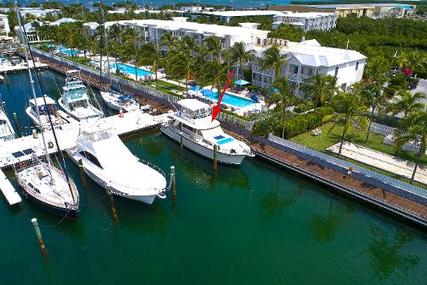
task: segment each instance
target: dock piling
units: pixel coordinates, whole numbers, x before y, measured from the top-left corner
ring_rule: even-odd
[[[13,114],[13,117],[16,125],[17,131],[19,137],[22,137],[23,133],[22,135],[22,131],[17,115],[15,111]]]
[[[218,169],[217,154],[217,150],[218,146],[215,144],[213,147],[213,166],[214,170],[217,170]]]
[[[183,136],[181,132],[180,137],[180,148],[182,152],[183,150]]]
[[[109,199],[110,199],[112,215],[114,220],[117,221],[118,219],[117,211],[115,207],[113,196],[111,191],[108,191]]]
[[[172,189],[173,201],[176,201],[176,181],[175,166],[171,166],[170,168],[171,172],[170,176]]]
[[[39,225],[37,219],[38,218],[33,218],[32,217],[31,222],[33,225],[40,248],[43,256],[47,256],[47,249],[43,240]]]

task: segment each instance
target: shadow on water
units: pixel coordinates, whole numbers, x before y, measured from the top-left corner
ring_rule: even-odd
[[[289,184],[285,176],[277,175],[276,180],[274,186],[270,187],[273,188],[260,198],[260,202],[263,208],[264,214],[267,218],[271,218],[280,216],[283,209],[296,203],[296,202],[303,192],[304,190],[302,184],[298,183],[293,186],[289,189]]]
[[[329,207],[326,214],[314,214],[311,221],[311,225],[314,236],[316,240],[329,242],[333,240],[338,229],[346,223],[346,222],[351,216],[354,210],[354,209],[343,204],[334,205],[335,198],[330,198]]]
[[[416,267],[420,260],[420,257],[414,254],[403,254],[404,246],[411,242],[413,239],[413,234],[401,228],[398,229],[393,236],[388,236],[378,227],[374,227],[371,231],[373,239],[368,248],[368,255],[370,258],[376,274],[379,280],[384,280],[394,273],[402,273],[406,276],[410,270]]]

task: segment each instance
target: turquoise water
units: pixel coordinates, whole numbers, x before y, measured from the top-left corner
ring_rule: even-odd
[[[181,152],[178,144],[155,131],[125,138],[125,143],[135,155],[156,164],[166,172],[172,164],[177,168],[177,198],[175,206],[170,196],[164,200],[158,200],[151,206],[118,198],[114,200],[119,220],[112,220],[110,203],[103,191],[67,159],[68,168],[80,192],[82,213],[77,221],[66,221],[53,227],[60,219],[47,213],[24,199],[21,209],[10,209],[0,197],[0,284],[258,284],[425,284],[427,263],[427,234],[350,200],[331,193],[329,189],[258,159],[248,159],[239,167],[220,166],[217,173],[212,168],[212,163],[187,150]],[[0,84],[0,89],[7,104],[9,112],[22,110],[27,87],[20,74],[8,74],[6,84]],[[41,257],[30,221],[32,217],[38,217],[49,254],[47,258]],[[57,99],[58,93],[50,73],[45,71],[42,76],[49,81],[47,94]],[[53,78],[62,82],[62,77],[54,73]]]
[[[130,75],[135,76],[135,67],[127,64],[121,63],[112,63],[111,62],[110,67],[114,69],[118,68],[120,72],[126,74]],[[141,77],[153,75],[154,73],[141,68],[137,68],[137,74],[141,79]]]
[[[223,103],[229,105],[233,107],[239,107],[237,108],[247,107],[254,104],[253,100],[243,98],[226,92],[222,100]],[[209,89],[203,89],[200,91],[203,95],[203,96],[207,97],[216,102],[218,101],[218,93],[213,91]]]

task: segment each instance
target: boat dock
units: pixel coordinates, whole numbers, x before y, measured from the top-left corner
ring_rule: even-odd
[[[6,176],[0,168],[0,189],[10,206],[12,206],[18,204],[22,202],[22,200],[18,193],[17,193],[15,189],[7,178]]]
[[[14,65],[8,64],[0,64],[0,73],[4,73],[11,72],[27,70],[27,68],[28,68],[26,64],[21,63],[19,64]],[[36,62],[35,65],[36,68],[45,68],[49,66],[45,63],[40,62]],[[30,67],[33,68],[34,66],[34,65],[31,60],[30,63]]]
[[[391,212],[398,216],[404,217],[422,226],[427,227],[427,206],[366,183],[357,179],[350,175],[346,175],[329,168],[324,167],[320,165],[300,158],[294,155],[276,148],[270,145],[266,145],[261,143],[252,143],[251,146],[256,155],[274,163],[278,164],[302,175],[307,176],[316,181],[329,186],[342,193],[369,203],[384,210]]]
[[[44,149],[40,133],[36,136],[31,135],[0,143],[0,168],[6,168],[23,161],[29,160],[35,154],[40,157],[44,155]],[[167,114],[163,114],[155,116],[135,110],[134,112],[124,113],[123,116],[116,115],[100,119],[100,123],[104,123],[112,128],[115,133],[120,136],[136,132],[155,127],[168,120]],[[59,147],[63,151],[75,147],[77,138],[79,133],[80,125],[76,123],[72,123],[56,129]],[[48,146],[48,150],[50,154],[56,153],[56,148],[54,142],[54,137],[52,131],[45,131],[46,142]]]

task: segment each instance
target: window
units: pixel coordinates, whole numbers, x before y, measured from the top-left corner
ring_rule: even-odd
[[[338,65],[335,69],[335,72],[334,77],[337,77],[339,69]]]
[[[296,65],[292,65],[292,63],[289,67],[289,72],[293,74],[298,74],[298,66]]]
[[[85,157],[93,164],[99,167],[99,168],[103,168],[102,167],[96,157],[90,153],[85,151],[81,151],[80,154],[81,155]]]
[[[359,66],[359,62],[357,60],[355,67],[356,72],[357,71]]]

